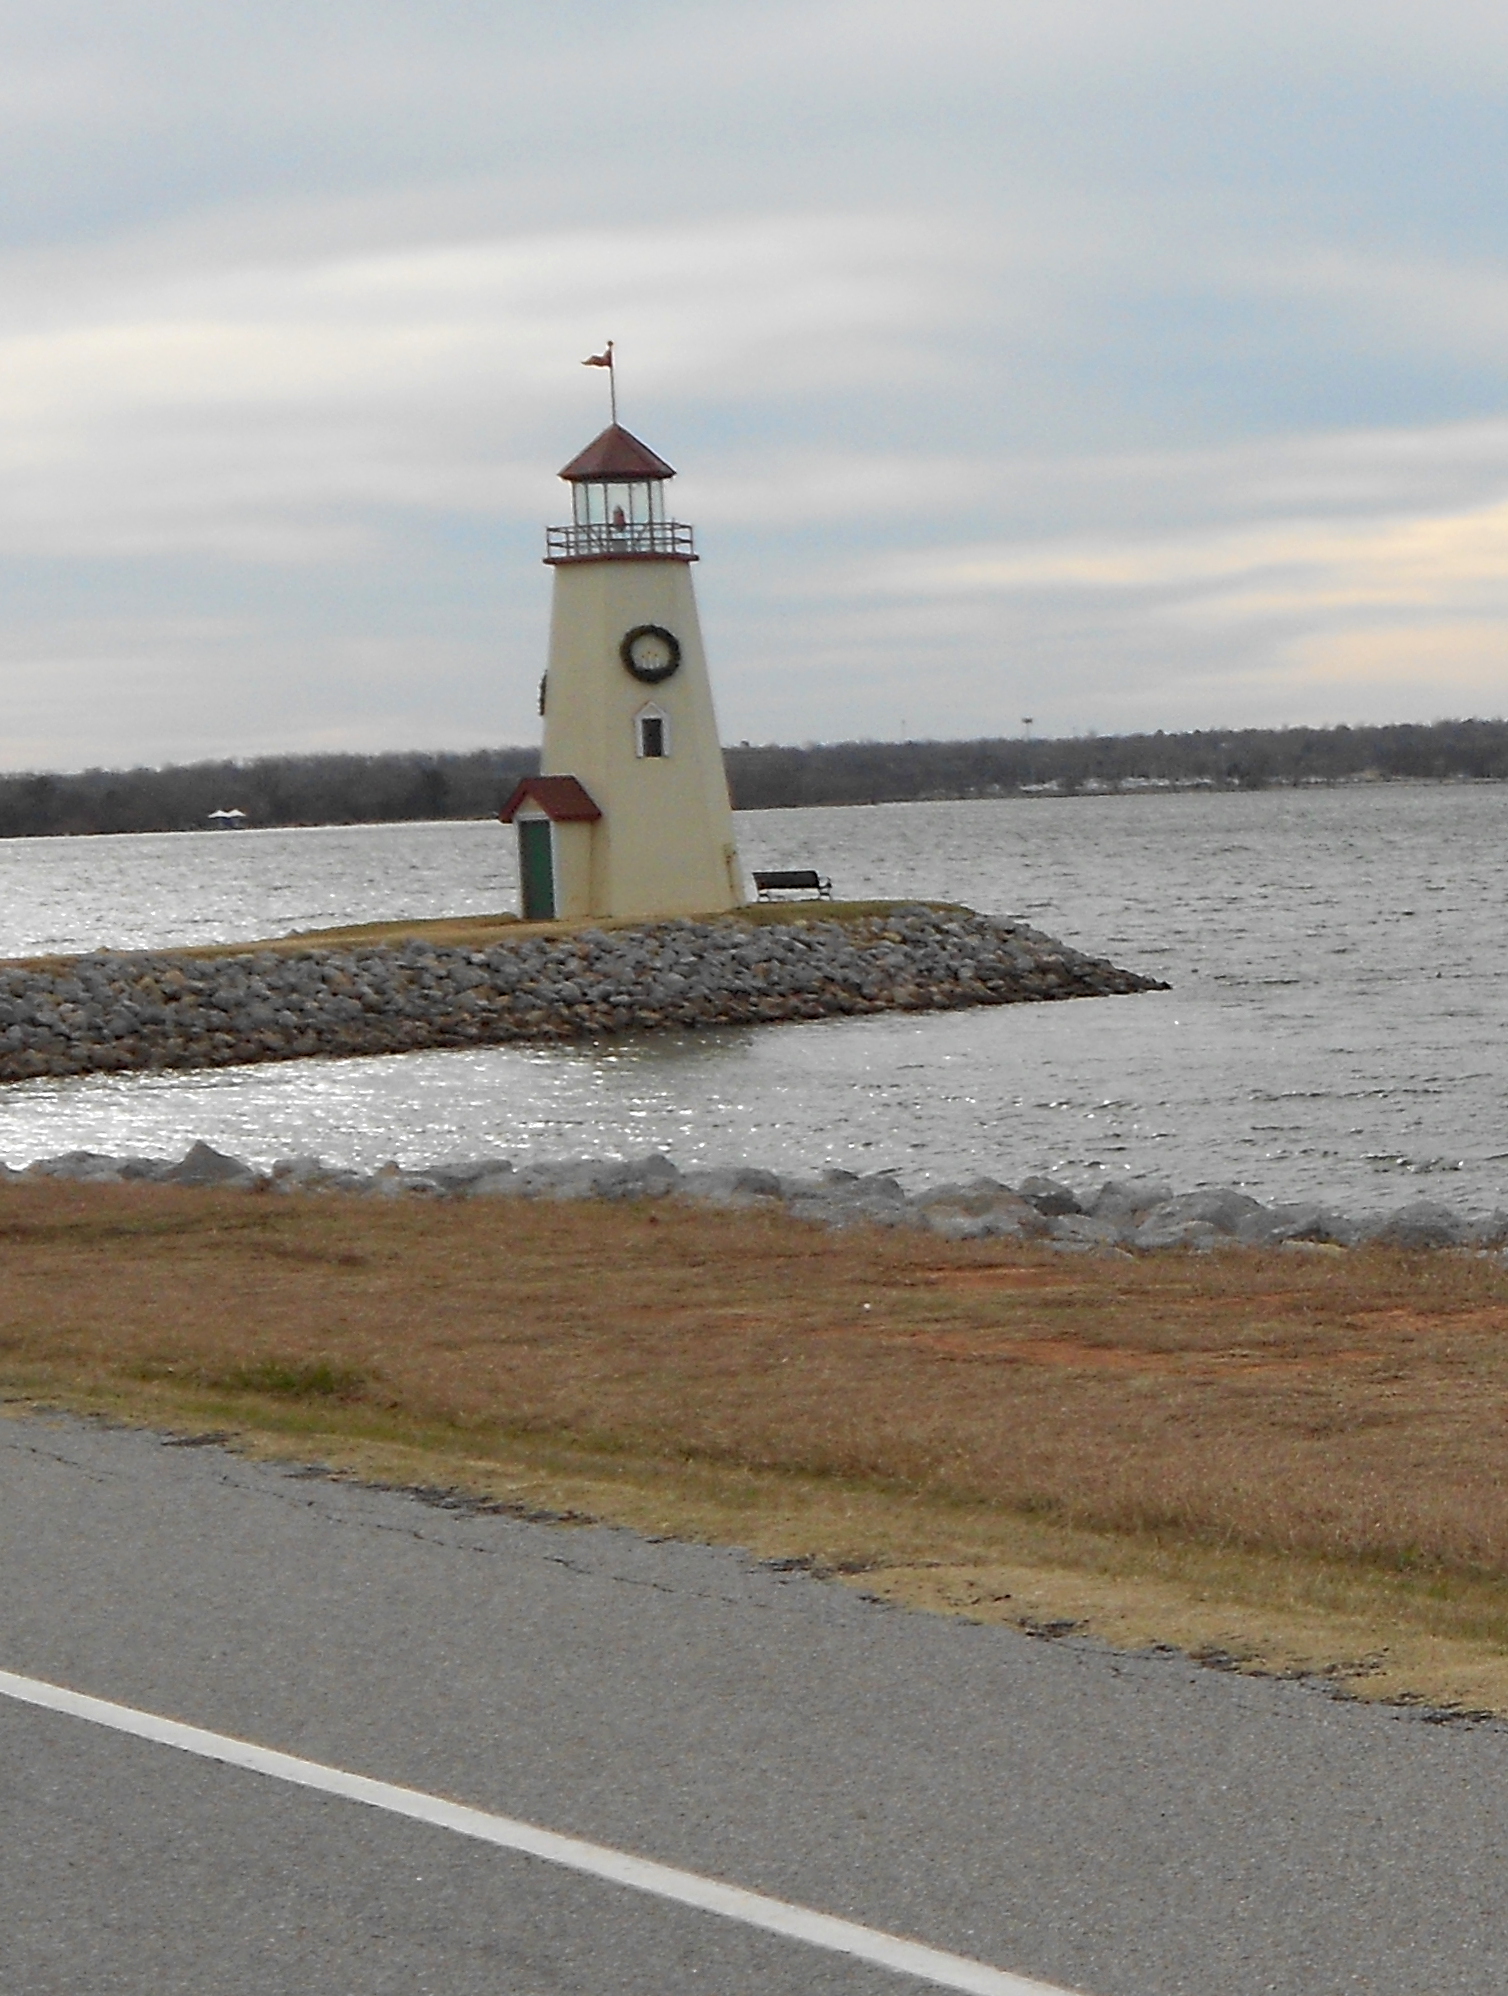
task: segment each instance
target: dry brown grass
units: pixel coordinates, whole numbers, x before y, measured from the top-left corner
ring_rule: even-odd
[[[639,918],[599,918],[575,921],[525,922],[509,912],[380,921],[293,933],[275,938],[184,946],[168,953],[186,959],[210,960],[256,952],[295,955],[315,951],[400,947],[415,939],[442,948],[486,949],[500,942],[534,938],[560,939],[589,930],[601,932],[642,928],[647,925]],[[808,900],[777,903],[757,903],[700,919],[734,919],[755,926],[809,923],[815,921],[854,922],[918,904],[891,900],[843,902]],[[49,972],[64,972],[76,959],[64,956],[50,955],[0,960],[17,967]],[[967,915],[973,912],[959,904],[931,901],[921,904],[942,913]]]
[[[222,1427],[416,1481],[445,1481],[867,1571],[866,1585],[911,1601],[1025,1622],[1071,1619],[1125,1640],[1168,1640],[1283,1664],[1320,1663],[1399,1689],[1508,1705],[1508,1278],[1500,1262],[1456,1254],[1244,1252],[1112,1262],[985,1243],[947,1245],[906,1233],[829,1234],[775,1213],[709,1214],[668,1202],[623,1206],[479,1201],[442,1205],[37,1184],[9,1189],[0,1204],[0,1384],[9,1400],[98,1407],[161,1423]]]
[[[197,946],[180,954],[218,957],[254,949],[289,953],[313,949],[384,946],[394,948],[409,940],[423,940],[440,947],[486,948],[499,941],[538,937],[563,938],[588,930],[602,932],[646,927],[642,918],[602,918],[525,922],[515,915],[503,913],[378,922],[301,932],[263,942]],[[811,900],[780,903],[757,903],[700,919],[735,919],[757,926],[826,920],[853,921],[888,913],[901,904],[893,901],[840,902]],[[933,902],[925,904],[942,912],[970,913],[957,904]]]

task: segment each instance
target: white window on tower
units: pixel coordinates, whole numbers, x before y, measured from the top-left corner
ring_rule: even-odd
[[[634,719],[636,750],[637,756],[646,760],[668,757],[671,747],[668,715],[659,706],[649,705],[639,710]]]

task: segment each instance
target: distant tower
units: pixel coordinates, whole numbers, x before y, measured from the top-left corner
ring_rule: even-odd
[[[726,911],[746,901],[690,570],[696,558],[691,527],[665,518],[664,487],[674,470],[615,421],[559,473],[572,490],[573,523],[547,529],[546,562],[555,569],[548,669],[540,691],[544,719],[541,776],[520,783],[501,815],[517,827],[525,919],[654,918]]]

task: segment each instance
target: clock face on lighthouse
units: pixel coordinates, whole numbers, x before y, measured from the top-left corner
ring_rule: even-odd
[[[620,658],[627,671],[637,679],[648,684],[656,684],[668,679],[677,671],[681,663],[681,647],[675,636],[664,627],[653,625],[640,625],[627,632],[620,645]]]

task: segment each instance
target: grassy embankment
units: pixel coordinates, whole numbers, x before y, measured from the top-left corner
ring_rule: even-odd
[[[1249,1667],[1323,1671],[1357,1693],[1508,1712],[1508,1269],[1469,1255],[1317,1250],[1101,1261],[987,1242],[948,1244],[906,1233],[827,1233],[774,1213],[711,1214],[665,1201],[632,1206],[292,1198],[35,1182],[0,1195],[0,1393],[11,1413],[55,1405],[234,1438],[234,1446],[401,1483],[452,1487],[504,1502],[808,1560],[894,1601],[1053,1631],[1066,1624],[1127,1646],[1158,1642]]]
[[[310,951],[397,948],[414,939],[442,948],[485,949],[499,942],[536,938],[559,939],[588,931],[607,932],[648,927],[640,918],[599,918],[575,921],[526,922],[511,913],[501,912],[432,918],[405,918],[297,932],[266,939],[190,945],[150,952],[189,959],[214,959],[265,951],[296,956]],[[898,908],[921,905],[945,914],[969,915],[975,912],[960,904],[936,900],[839,901],[810,899],[775,903],[757,903],[691,920],[734,920],[756,926],[824,921],[851,922],[888,915]],[[76,960],[72,956],[46,955],[4,959],[5,964],[47,971],[66,969]]]

